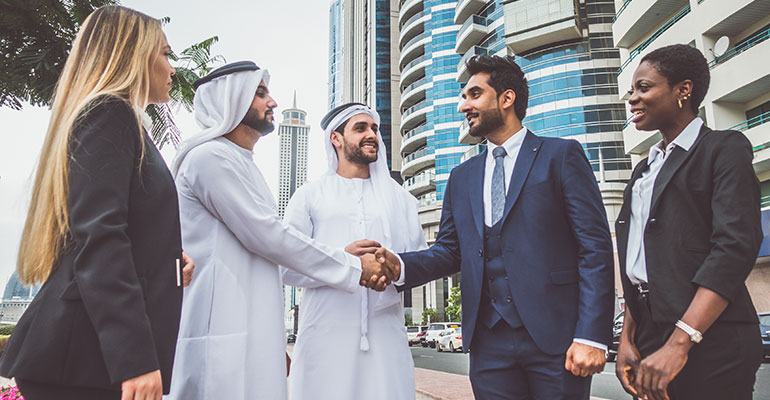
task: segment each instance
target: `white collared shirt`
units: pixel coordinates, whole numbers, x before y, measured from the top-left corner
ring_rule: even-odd
[[[498,147],[504,147],[507,153],[503,158],[504,173],[505,181],[505,187],[506,196],[513,170],[522,144],[527,131],[525,127],[524,127],[510,137],[500,146],[494,144],[490,142],[487,143],[487,154],[485,163],[483,189],[484,221],[487,226],[492,226],[492,213],[491,196],[492,176],[495,165],[495,160],[493,154],[493,150]]]
[[[678,147],[685,151],[689,151],[697,138],[704,122],[696,116],[684,129],[663,151],[663,139],[654,145],[650,150],[647,162],[650,167],[634,183],[632,188],[630,205],[631,209],[626,260],[626,273],[633,284],[648,283],[644,245],[644,231],[650,216],[651,203],[655,181],[660,171],[674,148]]]

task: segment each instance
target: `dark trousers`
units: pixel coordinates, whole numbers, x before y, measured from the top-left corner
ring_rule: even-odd
[[[687,400],[691,399],[706,400],[751,400],[756,373],[761,363],[762,356],[761,339],[758,325],[745,323],[715,322],[704,335],[702,341],[691,348],[686,365],[669,385],[667,391],[671,400]],[[675,328],[673,324],[653,322],[646,302],[642,300],[640,310],[632,309],[632,314],[637,326],[634,340],[643,358],[655,352],[663,346]]]
[[[89,388],[85,388],[39,383],[16,378],[16,382],[21,393],[25,400],[120,400],[122,392],[103,389]]]
[[[470,378],[475,398],[481,400],[491,399],[576,400],[587,400],[589,396],[591,379],[574,376],[564,368],[565,354],[553,356],[540,351],[527,331],[524,327],[512,328],[502,320],[491,328],[477,324],[470,353]]]

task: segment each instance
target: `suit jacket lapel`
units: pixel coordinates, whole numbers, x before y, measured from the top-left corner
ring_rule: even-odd
[[[512,174],[506,196],[506,202],[504,212],[501,220],[504,221],[518,198],[524,184],[527,178],[542,142],[542,140],[533,134],[531,131],[527,130],[516,161]]]
[[[479,236],[483,238],[484,220],[483,185],[487,153],[487,149],[467,162],[471,163],[468,170],[471,175],[467,185],[470,203],[470,207],[476,228],[478,232]]]
[[[709,128],[703,125],[698,136],[688,152],[676,145],[670,154],[659,172],[654,184],[650,212],[650,216],[653,216],[657,205],[663,192],[675,174],[688,158],[692,155],[702,136],[709,132]]]

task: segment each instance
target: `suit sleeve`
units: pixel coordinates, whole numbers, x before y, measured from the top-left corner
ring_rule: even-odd
[[[312,238],[313,232],[313,222],[307,199],[307,190],[302,190],[309,186],[305,186],[298,189],[291,198],[285,210],[283,222],[287,225]],[[283,284],[291,286],[310,288],[324,286],[323,283],[312,279],[294,270],[281,266],[280,269],[282,276]]]
[[[286,267],[327,285],[352,293],[358,288],[361,274],[361,264],[358,258],[346,253],[341,249],[335,249],[320,243],[293,228],[282,223],[268,201],[269,193],[261,193],[234,161],[231,154],[219,148],[211,147],[188,155],[186,160],[191,166],[185,170],[184,177],[195,196],[208,210],[230,229],[245,249],[277,264]]]
[[[725,135],[725,139],[718,145],[714,155],[712,173],[712,219],[711,250],[691,282],[712,290],[732,302],[739,293],[755,263],[763,236],[761,224],[760,197],[759,184],[752,166],[753,154],[751,144],[743,134],[735,132],[714,132]]]
[[[427,249],[421,251],[401,253],[399,255],[404,264],[405,283],[397,289],[403,290],[419,286],[434,280],[460,271],[461,265],[461,257],[458,237],[452,213],[452,174],[447,185],[443,200],[442,211],[437,240],[434,245]]]
[[[131,251],[132,245],[128,235],[129,194],[132,176],[136,171],[141,150],[139,127],[128,104],[117,101],[111,101],[98,106],[74,129],[71,137],[68,206],[71,239],[75,242],[74,275],[85,310],[95,329],[108,374],[114,384],[159,368],[151,328]]]
[[[577,141],[568,140],[562,161],[561,176],[561,184],[563,199],[568,220],[578,246],[579,299],[578,304],[578,320],[575,329],[574,337],[608,345],[611,344],[611,336],[614,290],[614,262],[613,251],[606,214],[597,182],[582,147]]]

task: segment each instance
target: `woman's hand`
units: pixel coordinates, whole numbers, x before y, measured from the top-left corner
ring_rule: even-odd
[[[189,286],[194,275],[194,269],[195,265],[193,260],[190,256],[183,252],[182,255],[182,259],[184,263],[184,266],[182,270],[183,276],[183,285],[185,288]]]
[[[121,400],[161,400],[162,396],[162,383],[160,370],[154,370],[154,371],[129,379],[123,382],[121,386],[122,393]]]

